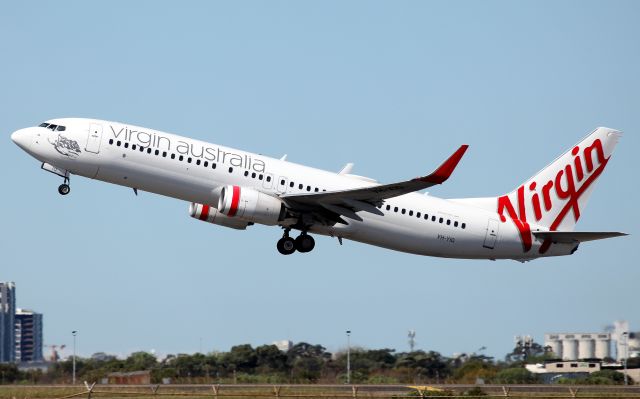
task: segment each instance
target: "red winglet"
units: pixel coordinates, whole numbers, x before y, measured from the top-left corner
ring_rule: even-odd
[[[464,154],[468,148],[468,145],[461,145],[445,162],[441,164],[439,168],[429,175],[424,177],[418,178],[420,180],[436,184],[441,184],[449,178]]]

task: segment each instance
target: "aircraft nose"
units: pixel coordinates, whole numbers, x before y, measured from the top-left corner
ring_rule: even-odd
[[[24,148],[27,146],[28,138],[28,134],[25,129],[21,129],[16,131],[11,134],[11,140],[17,145],[22,148]]]

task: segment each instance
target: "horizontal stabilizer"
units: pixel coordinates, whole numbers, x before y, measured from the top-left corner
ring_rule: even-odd
[[[545,239],[549,239],[554,243],[570,243],[591,241],[629,235],[621,232],[579,232],[557,231],[541,231],[539,232],[533,232],[533,235],[538,238]]]

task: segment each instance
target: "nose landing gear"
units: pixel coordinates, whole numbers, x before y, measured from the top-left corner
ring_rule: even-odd
[[[63,184],[61,184],[58,188],[58,190],[59,194],[64,195],[62,196],[69,194],[71,189],[70,188],[69,182],[69,178],[65,177]]]
[[[289,236],[290,229],[285,229],[283,236],[277,243],[277,248],[280,253],[284,255],[288,255],[292,254],[297,250],[298,252],[305,253],[309,252],[314,249],[315,245],[315,241],[312,236],[308,235],[305,231],[295,239]]]

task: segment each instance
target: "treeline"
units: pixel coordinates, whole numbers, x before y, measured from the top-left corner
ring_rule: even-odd
[[[76,358],[76,373],[78,381],[99,382],[110,373],[146,370],[151,371],[152,383],[161,383],[167,379],[175,383],[346,383],[347,353],[341,352],[332,355],[323,347],[302,342],[295,345],[287,352],[280,351],[275,345],[264,345],[254,348],[249,344],[234,346],[229,352],[168,355],[165,359],[158,359],[152,354],[145,352],[135,352],[124,360],[102,353],[95,354],[90,358]],[[481,380],[487,383],[505,384],[520,383],[530,384],[539,382],[538,378],[523,367],[525,361],[508,356],[506,361],[495,362],[493,358],[481,355],[474,355],[449,358],[433,351],[396,352],[392,349],[372,349],[353,348],[350,353],[351,383],[403,384],[460,383],[475,383]],[[72,371],[72,359],[54,363],[47,372],[35,371],[19,371],[15,365],[0,365],[0,383],[67,383],[71,381]],[[584,383],[616,384],[622,382],[622,374],[614,371],[602,371],[579,382]],[[529,357],[528,362],[540,362],[543,358]]]

